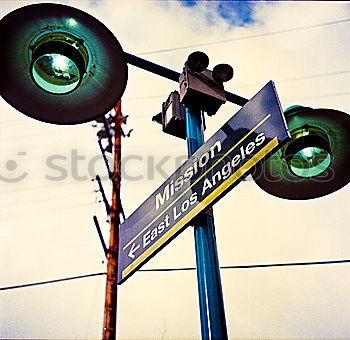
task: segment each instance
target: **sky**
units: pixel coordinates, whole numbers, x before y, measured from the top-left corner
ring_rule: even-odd
[[[229,63],[234,69],[234,78],[225,85],[225,89],[250,99],[270,80],[274,80],[283,110],[296,104],[317,108],[330,108],[350,113],[349,91],[350,69],[349,21],[350,5],[349,1],[315,2],[292,1],[254,2],[214,1],[152,1],[73,0],[57,2],[84,10],[105,24],[115,35],[125,51],[180,72],[187,57],[192,51],[201,50],[210,57],[209,69],[220,63]],[[111,189],[97,142],[97,129],[92,123],[70,126],[61,126],[43,123],[22,115],[1,98],[0,105],[1,160],[0,165],[1,184],[0,288],[94,273],[106,272],[106,260],[91,217],[97,216],[107,241],[109,229],[105,209],[96,183],[90,180],[100,174],[106,194],[110,198]],[[349,186],[325,197],[306,201],[292,201],[276,198],[262,191],[249,176],[214,206],[215,225],[220,266],[341,260],[350,259],[349,207]],[[320,265],[221,270],[227,325],[230,339],[350,339],[350,284],[349,263]],[[178,89],[175,83],[130,66],[128,84],[122,99],[123,114],[129,116],[124,132],[134,129],[122,142],[122,204],[128,217],[187,158],[186,141],[162,133],[159,125],[151,121],[170,92]],[[0,291],[0,338],[19,339],[99,339],[102,333],[105,275],[25,288]],[[196,271],[152,272],[138,271],[118,288],[118,339],[199,339],[200,333]],[[142,269],[195,267],[193,227],[189,227],[146,264]],[[206,140],[215,133],[241,107],[226,102],[215,116],[206,118]],[[36,1],[0,1],[1,17],[15,9]],[[55,156],[64,172],[60,172],[50,166],[49,158]]]

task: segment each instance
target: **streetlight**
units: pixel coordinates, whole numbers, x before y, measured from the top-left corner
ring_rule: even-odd
[[[7,102],[21,112],[37,120],[57,124],[74,124],[87,122],[110,111],[120,99],[126,86],[127,78],[127,66],[124,53],[118,41],[110,31],[99,21],[85,12],[65,5],[46,3],[24,6],[12,12],[1,20],[0,29],[3,47],[0,58],[2,72],[1,79],[1,95]]]
[[[348,148],[350,141],[350,116],[343,112],[329,109],[314,109],[297,105],[285,110],[285,115],[292,139],[281,149],[274,154],[257,169],[253,175],[254,180],[263,190],[277,197],[294,200],[299,199],[310,199],[324,196],[338,190],[350,182],[350,160]]]

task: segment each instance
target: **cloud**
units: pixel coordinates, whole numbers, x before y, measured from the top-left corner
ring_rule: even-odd
[[[222,18],[226,21],[233,26],[243,26],[254,22],[253,15],[254,17],[254,12],[255,2],[245,1],[183,1],[179,0],[183,7],[188,7],[194,10],[199,10],[203,11],[204,7],[204,16],[207,24],[212,26],[216,24],[217,18],[218,16]]]

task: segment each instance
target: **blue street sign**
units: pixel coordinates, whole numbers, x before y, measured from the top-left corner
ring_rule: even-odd
[[[199,213],[216,202],[238,183],[242,177],[249,174],[254,165],[278,150],[290,137],[273,82],[271,81],[261,90],[245,105],[204,144],[120,225],[120,230],[118,268],[118,284],[123,282],[189,225],[191,220]]]

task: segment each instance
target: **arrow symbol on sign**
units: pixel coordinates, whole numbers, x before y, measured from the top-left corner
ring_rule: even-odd
[[[130,250],[128,254],[129,257],[133,259],[135,258],[135,256],[134,252],[141,247],[140,246],[140,245],[135,246],[135,243],[133,243]]]

